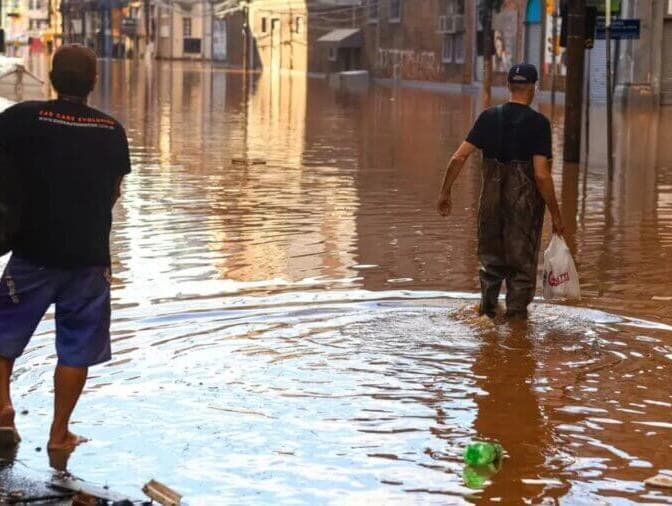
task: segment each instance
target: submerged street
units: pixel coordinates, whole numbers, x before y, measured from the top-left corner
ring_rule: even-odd
[[[113,362],[94,369],[74,417],[74,429],[93,440],[74,452],[67,469],[80,478],[133,496],[153,477],[183,493],[188,504],[447,503],[511,502],[584,504],[641,502],[672,504],[672,492],[647,488],[642,481],[661,472],[672,473],[672,394],[669,387],[672,365],[672,109],[617,111],[615,174],[608,183],[603,105],[591,108],[588,164],[562,165],[562,110],[543,101],[538,108],[553,120],[556,188],[581,280],[583,301],[572,307],[539,303],[532,306],[529,324],[486,325],[471,316],[477,300],[476,213],[481,182],[477,161],[470,163],[456,184],[453,217],[440,218],[434,208],[445,165],[480,111],[478,94],[451,94],[380,86],[358,91],[333,91],[324,81],[295,76],[248,75],[207,65],[160,61],[149,67],[130,61],[103,61],[92,105],[117,117],[127,128],[133,165],[115,212],[113,235]],[[51,385],[54,360],[53,313],[41,326],[14,372],[15,401],[22,438],[16,464],[38,472],[49,469],[43,441],[52,407]],[[466,444],[478,438],[498,440],[510,454],[488,488],[477,492],[464,486],[462,453]],[[551,237],[547,222],[542,247]]]

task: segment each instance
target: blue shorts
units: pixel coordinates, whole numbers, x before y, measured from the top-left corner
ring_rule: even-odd
[[[29,342],[37,326],[51,304],[55,304],[56,336],[56,346],[59,365],[75,367],[87,367],[110,360],[111,356],[110,331],[110,276],[108,267],[89,267],[64,269],[43,267],[13,254],[0,281],[0,356],[12,359],[19,357]]]

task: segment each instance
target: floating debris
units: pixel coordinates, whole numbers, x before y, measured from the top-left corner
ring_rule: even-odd
[[[159,482],[155,480],[152,480],[143,487],[143,492],[151,499],[158,502],[163,506],[180,506],[182,498],[180,494]]]

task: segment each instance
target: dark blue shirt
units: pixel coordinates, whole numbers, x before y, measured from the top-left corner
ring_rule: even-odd
[[[483,151],[484,157],[498,160],[504,163],[512,161],[523,161],[532,162],[533,155],[540,155],[552,159],[552,143],[550,122],[545,116],[522,104],[509,102],[502,106],[502,123],[500,132],[498,116],[496,107],[489,108],[481,113],[466,140]]]
[[[9,156],[18,170],[23,189],[21,225],[14,247],[15,254],[49,267],[69,267],[106,266],[110,264],[109,238],[112,221],[112,202],[116,181],[131,170],[127,139],[123,128],[116,120],[86,105],[60,100],[42,102],[24,102],[11,107],[0,115],[0,146]]]

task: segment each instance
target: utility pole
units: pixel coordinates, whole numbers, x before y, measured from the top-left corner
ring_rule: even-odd
[[[151,13],[150,4],[150,0],[144,0],[143,4],[144,10],[144,21],[145,43],[145,61],[148,61],[151,57],[150,53],[148,58],[147,54],[152,50],[151,42],[150,25],[151,27],[150,18],[150,11]]]
[[[249,13],[247,1],[243,3],[243,28],[242,32],[243,37],[242,60],[243,69],[246,73],[249,70],[248,65],[248,40],[250,35],[249,30]]]
[[[585,38],[585,22],[586,0],[568,0],[567,67],[564,142],[564,161],[576,163],[580,162],[584,78]]]
[[[612,16],[611,7],[611,0],[605,0],[605,27],[606,47],[607,87],[607,154],[608,176],[610,183],[613,178],[613,102],[612,73],[611,38],[611,20]]]
[[[486,6],[483,15],[482,23],[483,27],[483,56],[484,60],[483,75],[482,104],[484,108],[490,107],[491,103],[491,94],[493,67],[493,44],[492,21],[493,14],[490,2],[486,2]]]
[[[552,73],[551,94],[551,104],[552,116],[555,117],[557,80],[557,59],[558,37],[558,20],[559,2],[558,2],[553,6],[552,23],[552,42],[551,40],[552,48],[552,67],[551,69]]]

